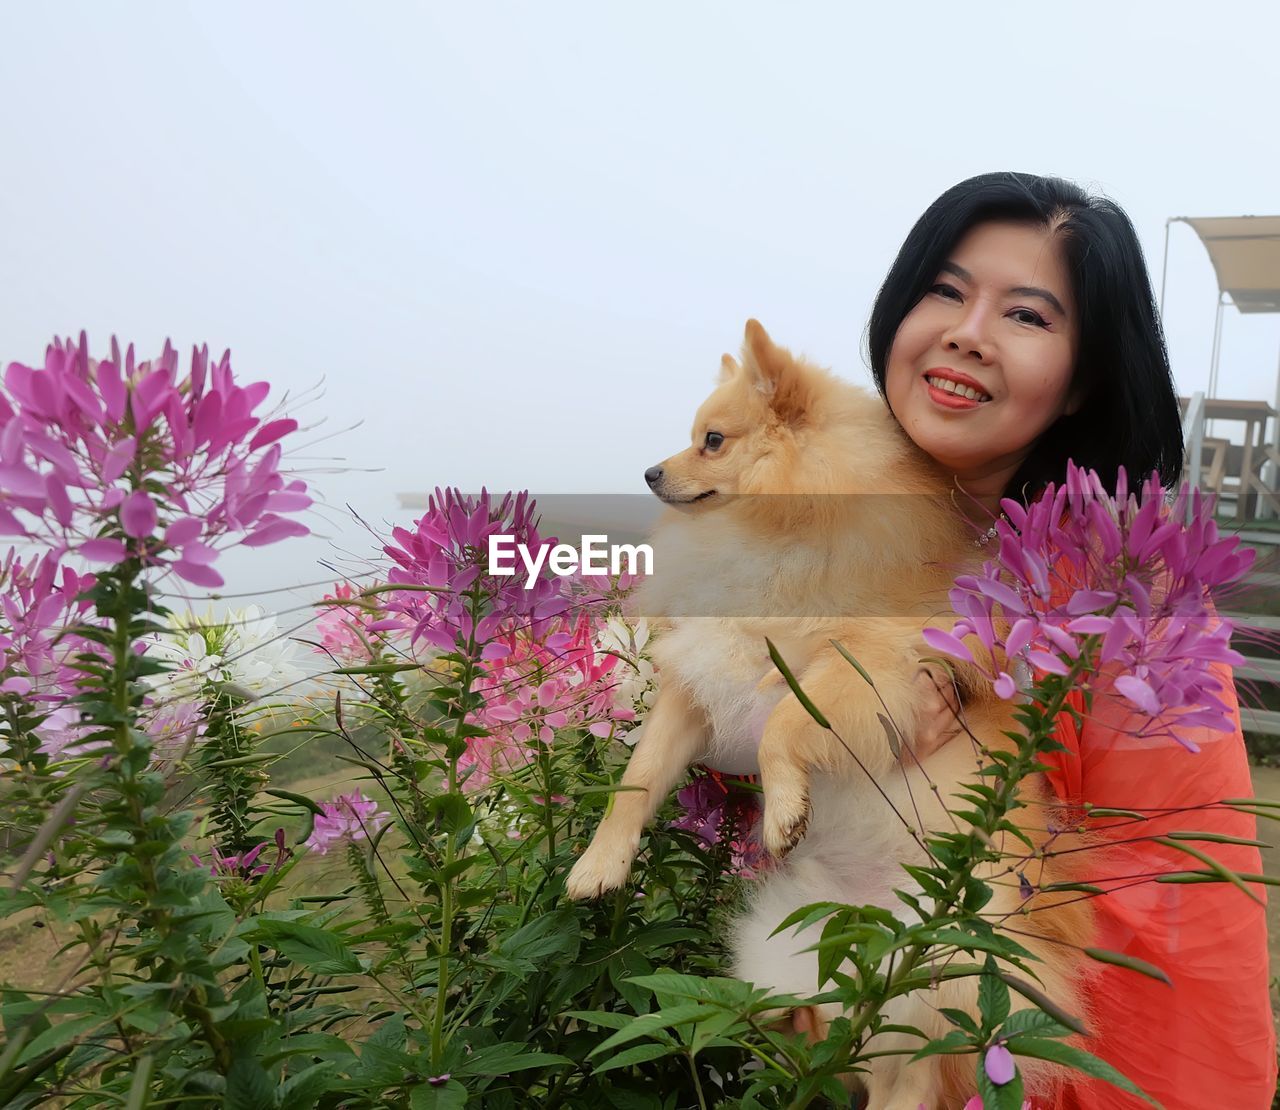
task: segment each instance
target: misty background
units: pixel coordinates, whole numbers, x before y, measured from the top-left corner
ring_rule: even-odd
[[[0,361],[39,362],[51,337],[87,331],[95,354],[116,334],[150,356],[170,337],[185,357],[194,342],[231,350],[239,378],[273,382],[273,396],[309,397],[291,459],[324,502],[310,518],[315,537],[223,557],[228,594],[333,579],[319,561],[375,548],[346,506],[380,530],[415,517],[396,497],[441,485],[568,494],[643,494],[643,469],[686,445],[693,410],[713,385],[721,352],[737,350],[746,317],[757,316],[777,339],[854,381],[870,382],[861,341],[874,294],[911,224],[940,192],[967,176],[999,168],[1065,176],[1117,200],[1137,225],[1158,294],[1169,217],[1280,213],[1280,152],[1273,109],[1280,6],[1272,3],[915,4],[900,10],[831,3],[586,4],[68,3],[34,6],[7,0],[0,8]],[[1164,321],[1180,391],[1206,388],[1218,287],[1207,254],[1188,225],[1171,226]],[[1280,319],[1226,309],[1218,395],[1275,401]]]

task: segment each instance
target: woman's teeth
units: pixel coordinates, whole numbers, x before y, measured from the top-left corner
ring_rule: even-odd
[[[927,383],[937,388],[971,400],[984,401],[990,400],[989,396],[971,388],[948,379],[926,376]]]

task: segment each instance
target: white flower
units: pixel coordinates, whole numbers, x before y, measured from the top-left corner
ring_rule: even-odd
[[[191,613],[169,617],[170,631],[151,634],[144,639],[148,656],[170,664],[171,671],[147,679],[158,703],[205,701],[207,683],[232,683],[258,695],[269,696],[303,678],[304,674],[294,663],[297,651],[295,643],[280,632],[275,618],[265,616],[257,605],[241,611],[232,611],[219,618],[211,610],[201,617]]]
[[[210,651],[205,629],[198,627],[193,613],[181,618],[171,614],[167,620],[172,631],[151,634],[143,638],[147,657],[170,664],[171,669],[163,674],[148,676],[147,683],[156,694],[158,701],[169,702],[192,701],[200,698],[207,682],[224,680],[221,654]]]
[[[269,696],[303,678],[305,673],[294,663],[298,654],[295,642],[281,632],[274,617],[266,617],[258,606],[254,605],[241,612],[229,614],[226,624],[227,631],[224,652],[224,668],[230,681],[258,694]]]
[[[650,636],[647,620],[641,618],[633,628],[617,615],[611,615],[603,628],[597,632],[596,643],[601,650],[617,658],[618,662],[610,677],[615,681],[614,696],[615,707],[635,712],[635,722],[629,725],[619,724],[614,735],[628,744],[634,744],[639,738],[636,726],[644,719],[657,696],[656,670],[651,660],[644,652]]]

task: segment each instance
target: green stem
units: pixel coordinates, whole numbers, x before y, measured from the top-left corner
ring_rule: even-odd
[[[539,742],[539,762],[543,783],[543,810],[547,841],[547,855],[549,859],[555,856],[555,832],[553,814],[551,770],[551,755],[549,746]]]
[[[133,727],[135,717],[131,699],[131,672],[136,663],[133,642],[134,595],[141,566],[137,559],[129,559],[117,568],[115,612],[102,614],[112,619],[112,673],[108,692],[115,715],[114,738],[116,756],[112,767],[137,849],[142,849],[144,841],[152,838],[143,797],[143,787],[138,778],[138,765],[142,763]],[[131,855],[147,905],[139,908],[139,921],[166,939],[175,932],[172,912],[160,907],[161,885],[155,862],[156,853],[136,849]],[[179,1004],[184,1014],[199,1026],[212,1053],[218,1070],[225,1074],[230,1070],[232,1059],[230,1048],[216,1027],[212,1014],[185,986],[179,986],[183,994]]]
[[[698,1074],[694,1053],[691,1049],[686,1055],[700,1110],[706,1110],[706,1100]]]
[[[1083,649],[1068,675],[1060,682],[1047,703],[1041,707],[1039,721],[1019,747],[1013,761],[1003,768],[994,785],[995,796],[984,808],[980,838],[975,831],[969,835],[965,855],[951,870],[944,893],[935,899],[933,916],[924,926],[933,927],[946,921],[954,911],[974,867],[988,850],[987,844],[1014,801],[1021,781],[1038,761],[1043,745],[1051,736],[1058,716],[1064,709],[1069,692],[1085,670],[1092,653]],[[886,979],[877,997],[870,1000],[853,1020],[847,1037],[851,1045],[858,1046],[866,1030],[890,998],[895,997],[926,957],[935,955],[936,945],[920,943],[901,950],[901,962]],[[808,1105],[817,1094],[802,1094],[790,1105],[798,1109]],[[855,1048],[855,1061],[867,1058]]]
[[[431,1032],[431,1056],[433,1068],[439,1070],[443,1058],[444,1040],[444,1020],[449,982],[454,904],[452,878],[446,878],[441,884],[441,931],[437,972],[437,989],[435,1009]],[[458,791],[457,769],[459,757],[465,745],[463,731],[470,707],[471,689],[476,670],[475,664],[476,646],[474,629],[478,619],[479,595],[472,593],[471,630],[464,653],[464,662],[459,684],[459,701],[452,742],[448,755],[447,793],[452,794]],[[448,877],[457,857],[456,833],[446,830],[444,870]]]

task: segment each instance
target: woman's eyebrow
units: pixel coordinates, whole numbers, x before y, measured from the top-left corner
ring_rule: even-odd
[[[1059,314],[1066,318],[1067,314],[1060,302],[1053,293],[1042,288],[1025,286],[1014,286],[1006,290],[1007,293],[1022,296],[1036,297],[1044,300]],[[972,275],[965,269],[949,261],[942,263],[941,268],[944,272],[948,272],[964,281],[972,284]]]

